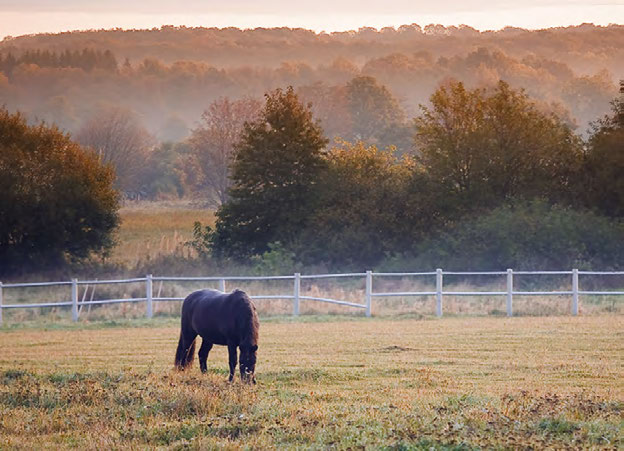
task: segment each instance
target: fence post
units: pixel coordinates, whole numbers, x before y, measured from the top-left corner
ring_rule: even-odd
[[[0,326],[2,326],[3,318],[3,314],[2,316],[3,310],[3,295],[2,286],[2,282],[0,282]]]
[[[443,272],[439,267],[436,271],[436,317],[442,317],[442,303],[443,295],[442,297],[443,283]]]
[[[366,300],[365,298],[366,306],[366,317],[370,317],[371,316],[372,298],[372,271],[367,269],[366,274]]]
[[[577,317],[578,314],[578,308],[579,286],[578,273],[578,269],[572,269],[572,290],[573,294],[572,305],[572,314]]]
[[[153,316],[153,285],[152,274],[148,274],[146,277],[146,302],[147,306],[146,317],[151,319]]]
[[[506,306],[507,310],[507,316],[509,317],[513,316],[513,269],[507,269],[507,302]]]
[[[300,297],[300,273],[295,273],[294,276],[294,308],[293,313],[294,317],[299,315]]]
[[[78,320],[78,290],[77,279],[73,278],[71,282],[71,286],[72,306],[71,310],[72,312],[72,320],[75,322],[79,321]]]
[[[225,293],[226,287],[225,283],[225,279],[220,279],[219,282],[219,290],[223,293]]]

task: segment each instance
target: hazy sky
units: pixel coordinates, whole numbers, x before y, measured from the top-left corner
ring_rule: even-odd
[[[482,30],[503,28],[508,25],[534,29],[555,26],[574,25],[587,22],[604,25],[611,23],[624,24],[624,0],[519,0],[515,1],[467,0],[434,1],[430,0],[322,0],[309,1],[285,0],[187,0],[178,2],[170,0],[0,0],[0,38],[9,35],[15,36],[31,33],[119,27],[124,28],[149,28],[167,25],[210,26],[224,27],[231,26],[246,28],[284,26],[309,28],[318,31],[331,31],[356,29],[362,26],[380,27],[416,23],[423,26],[430,23],[449,25],[466,24]]]

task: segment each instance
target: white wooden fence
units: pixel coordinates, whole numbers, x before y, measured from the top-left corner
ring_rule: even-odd
[[[258,281],[293,280],[293,289],[290,293],[265,295],[252,295],[252,299],[289,299],[293,301],[293,315],[299,315],[301,301],[315,301],[363,309],[367,317],[372,316],[372,298],[390,297],[436,296],[436,316],[441,317],[443,313],[443,299],[445,295],[454,296],[506,296],[506,310],[508,317],[513,315],[513,295],[536,295],[540,296],[557,295],[568,295],[572,297],[571,315],[579,315],[579,295],[624,295],[624,291],[584,291],[579,289],[579,275],[624,275],[624,271],[580,271],[576,269],[569,271],[514,271],[510,268],[506,271],[477,271],[467,272],[445,271],[438,269],[433,272],[411,272],[377,273],[370,271],[358,273],[309,275],[296,274],[285,276],[239,276],[217,277],[155,277],[150,274],[145,277],[114,280],[77,280],[53,282],[18,283],[0,284],[0,326],[2,322],[2,312],[6,309],[19,309],[71,306],[72,320],[77,322],[79,315],[79,306],[108,304],[146,302],[146,317],[153,317],[153,302],[182,301],[184,297],[160,297],[160,291],[155,297],[153,291],[153,281],[217,282],[220,291],[226,291],[226,282],[237,281]],[[363,303],[356,303],[327,298],[301,295],[301,280],[310,279],[330,279],[332,278],[365,278],[365,290]],[[18,288],[60,286],[71,286],[71,302],[21,303],[9,304],[3,303],[3,290]],[[443,291],[443,275],[466,276],[506,276],[506,291]],[[127,284],[130,283],[145,283],[145,297],[86,301],[86,289],[82,299],[79,299],[79,287],[112,284]],[[572,289],[561,291],[514,291],[514,275],[571,275],[570,285]],[[435,277],[435,291],[373,292],[373,279],[385,277]]]

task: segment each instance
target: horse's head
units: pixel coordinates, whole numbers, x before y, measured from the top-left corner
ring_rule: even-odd
[[[241,379],[246,382],[255,384],[256,382],[254,374],[255,370],[256,360],[256,354],[258,347],[257,345],[240,345],[240,367]]]

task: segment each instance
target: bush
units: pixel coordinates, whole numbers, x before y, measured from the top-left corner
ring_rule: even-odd
[[[0,273],[34,267],[39,268],[88,257],[92,252],[106,252],[113,244],[112,233],[118,225],[118,194],[112,187],[115,172],[108,166],[103,166],[96,155],[83,149],[55,127],[49,127],[44,124],[29,127],[20,113],[10,114],[6,109],[0,109],[0,205]]]
[[[485,215],[463,221],[435,238],[422,242],[418,249],[415,267],[426,268],[439,266],[449,270],[503,270],[507,268],[532,270],[585,269],[622,269],[624,260],[624,223],[586,211],[578,211],[556,206],[551,206],[541,200],[500,207]]]
[[[287,249],[279,242],[275,242],[273,243],[269,243],[269,251],[264,252],[261,256],[257,255],[252,257],[251,261],[253,265],[253,272],[260,275],[280,275],[289,274],[297,270],[302,266],[295,261],[295,254]]]

